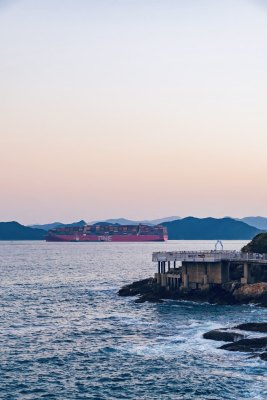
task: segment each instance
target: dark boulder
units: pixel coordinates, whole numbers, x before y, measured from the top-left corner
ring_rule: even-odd
[[[244,335],[226,330],[213,330],[203,334],[203,337],[206,339],[214,340],[219,341],[231,342],[235,342],[244,338]]]
[[[152,278],[148,278],[146,279],[134,282],[131,284],[123,286],[118,292],[119,296],[134,296],[140,294],[148,293],[152,291],[152,288],[155,284],[155,280]]]
[[[259,338],[243,339],[233,343],[229,343],[222,346],[219,348],[224,350],[233,351],[246,352],[265,351],[267,348],[267,337],[261,337]]]
[[[259,355],[260,359],[265,360],[263,361],[267,361],[267,352],[265,352]]]
[[[233,329],[237,329],[247,331],[252,331],[256,332],[267,333],[267,322],[262,322],[264,323],[246,323],[235,326]]]
[[[149,293],[141,296],[135,300],[135,303],[142,303],[146,302],[157,303],[163,303],[163,301],[157,294]]]

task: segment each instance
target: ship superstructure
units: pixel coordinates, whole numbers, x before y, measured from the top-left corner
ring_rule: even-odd
[[[93,225],[86,225],[82,227],[77,227],[69,226],[59,227],[49,230],[45,241],[76,242],[136,242],[159,241],[164,241],[168,240],[167,228],[160,225],[150,226],[141,224],[137,225],[116,225],[97,224]]]

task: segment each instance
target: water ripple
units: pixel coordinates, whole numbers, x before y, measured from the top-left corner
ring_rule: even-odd
[[[119,298],[116,293],[120,286],[131,281],[149,276],[154,272],[150,253],[163,249],[175,250],[180,243],[162,244],[75,244],[19,243],[2,243],[0,245],[0,303],[1,307],[0,354],[0,398],[6,400],[18,400],[55,399],[59,400],[90,399],[104,400],[125,399],[267,399],[266,363],[258,359],[250,359],[245,353],[233,353],[219,350],[220,343],[202,339],[202,334],[211,329],[243,322],[266,320],[266,311],[257,307],[243,306],[220,306],[179,301],[167,301],[162,304],[136,304],[132,298]]]

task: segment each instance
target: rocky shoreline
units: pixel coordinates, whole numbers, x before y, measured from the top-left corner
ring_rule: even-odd
[[[267,307],[267,283],[265,282],[250,284],[242,284],[236,281],[234,281],[220,285],[214,285],[206,290],[201,290],[183,289],[172,291],[158,285],[154,278],[148,278],[143,280],[137,281],[123,287],[118,292],[119,296],[138,296],[135,301],[136,303],[151,302],[163,302],[164,299],[182,300],[208,302],[212,304],[230,305],[241,304],[255,304],[263,307]]]
[[[267,334],[267,321],[262,323],[249,323],[238,325],[232,328],[225,328],[209,331],[202,336],[206,339],[227,342],[229,342],[219,347],[219,349],[231,351],[243,352],[251,354],[251,358],[258,357],[263,361],[267,361],[267,335],[258,337],[253,335],[261,333]]]
[[[247,304],[251,303],[265,307],[267,306],[267,283],[241,285],[240,283],[232,282],[226,285],[215,285],[208,290],[204,291],[188,290],[173,291],[167,290],[156,283],[156,280],[152,278],[137,281],[123,287],[118,292],[119,296],[139,296],[135,299],[135,303],[152,302],[162,303],[166,299],[196,301],[204,301],[213,304],[230,305]],[[267,321],[262,323],[246,323],[235,326],[231,328],[223,328],[210,331],[204,334],[202,338],[223,342],[227,343],[220,346],[219,349],[230,351],[246,352],[250,354],[251,358],[258,357],[262,360],[267,361]],[[259,335],[260,334],[266,334],[265,336]]]

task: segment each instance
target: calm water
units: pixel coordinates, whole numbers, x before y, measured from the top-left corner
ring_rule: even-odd
[[[249,359],[247,354],[228,352],[216,349],[221,343],[202,339],[202,334],[211,329],[247,321],[267,321],[267,310],[249,306],[218,306],[188,302],[167,301],[162,304],[135,304],[133,298],[120,298],[116,294],[121,285],[153,275],[155,266],[151,262],[151,251],[189,249],[214,249],[214,242],[178,242],[137,244],[111,243],[74,243],[62,244],[38,242],[0,242],[0,398],[8,400],[23,399],[71,399],[267,399],[266,363],[257,359]],[[245,242],[223,242],[226,249],[239,249]]]

